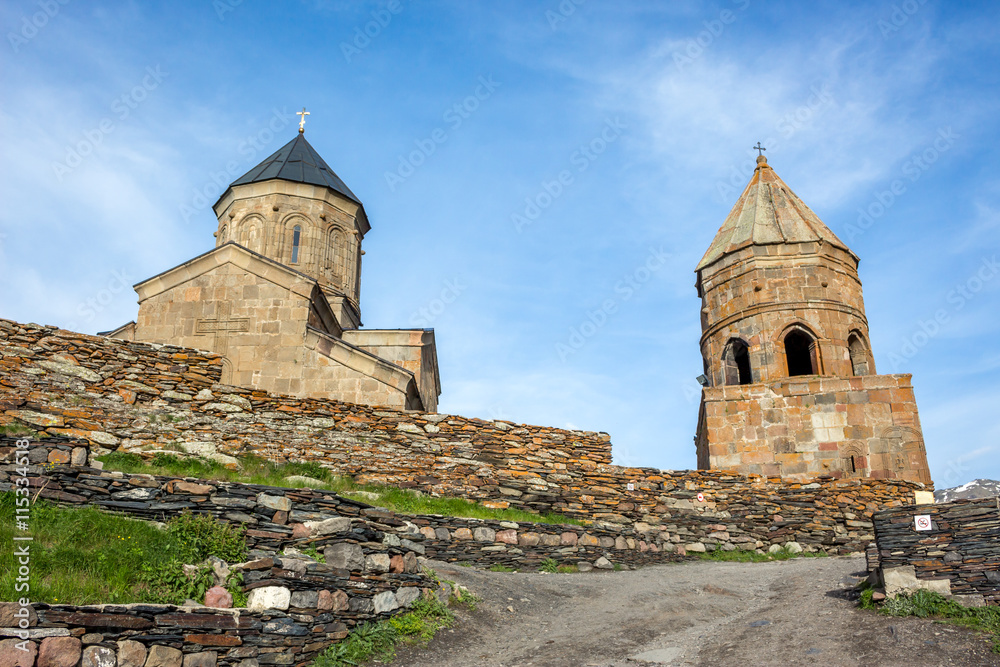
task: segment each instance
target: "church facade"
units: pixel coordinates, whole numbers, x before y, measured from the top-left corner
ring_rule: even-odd
[[[891,478],[931,483],[911,375],[876,375],[858,271],[859,258],[790,190],[761,156],[752,177],[696,269],[696,287],[701,301],[701,351],[705,368],[696,439],[699,468],[806,479],[814,476]]]
[[[218,223],[214,249],[135,285],[140,302],[137,320],[105,335],[144,342],[169,344],[212,351],[223,356],[223,382],[276,393],[435,412],[441,389],[433,329],[361,329],[360,291],[362,241],[371,228],[362,203],[307,142],[301,127],[295,138],[229,186],[213,207]]]

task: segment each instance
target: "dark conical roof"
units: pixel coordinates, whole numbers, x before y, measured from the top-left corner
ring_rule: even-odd
[[[360,201],[306,140],[303,133],[298,133],[295,138],[231,184],[233,186],[278,179],[327,187],[360,205]]]

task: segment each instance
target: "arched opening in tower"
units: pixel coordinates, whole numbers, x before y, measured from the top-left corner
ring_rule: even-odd
[[[849,337],[848,341],[849,353],[852,366],[853,375],[858,376],[864,376],[869,374],[867,350],[859,334],[853,332]]]
[[[813,339],[803,331],[796,329],[785,336],[784,343],[789,376],[812,375],[818,373],[815,355],[815,345]]]
[[[743,340],[734,338],[729,341],[724,352],[725,385],[743,385],[753,383],[748,346]]]

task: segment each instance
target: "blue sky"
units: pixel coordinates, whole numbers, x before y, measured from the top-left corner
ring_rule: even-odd
[[[699,320],[693,270],[750,175],[758,139],[775,170],[862,259],[860,269],[878,371],[912,372],[933,476],[940,488],[982,477],[1000,478],[1000,349],[996,344],[1000,275],[1000,131],[1000,6],[989,3],[614,2],[397,3],[212,1],[117,3],[7,1],[0,10],[3,29],[0,133],[6,165],[0,184],[0,316],[96,332],[133,320],[137,307],[131,285],[211,248],[216,223],[210,208],[222,188],[295,136],[298,109],[309,108],[306,137],[364,203],[374,229],[365,239],[361,310],[367,327],[435,327],[443,388],[441,412],[610,432],[618,463],[680,469],[695,467]]]

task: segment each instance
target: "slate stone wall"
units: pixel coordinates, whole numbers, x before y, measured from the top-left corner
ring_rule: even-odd
[[[217,356],[188,350],[118,341],[0,320],[0,424],[23,424],[51,436],[61,435],[90,441],[94,454],[115,449],[149,455],[167,445],[235,465],[233,456],[250,451],[276,461],[312,461],[363,482],[379,482],[444,495],[469,498],[493,507],[559,512],[604,526],[629,526],[642,535],[653,525],[677,544],[764,545],[790,541],[836,553],[861,550],[872,539],[870,517],[876,510],[912,502],[912,492],[925,486],[901,480],[819,478],[797,481],[719,471],[667,471],[610,465],[611,444],[607,435],[425,413],[396,411],[325,400],[298,399],[218,384],[220,364]],[[711,537],[712,533],[729,533],[729,539]],[[723,524],[725,531],[706,528]]]
[[[965,500],[929,505],[913,505],[881,511],[873,516],[878,562],[883,569],[912,565],[918,579],[940,579],[946,577],[950,580],[952,593],[960,595],[982,595],[988,604],[995,605],[1000,603],[1000,499],[994,498]],[[916,531],[915,517],[919,515],[930,515],[932,530]]]

